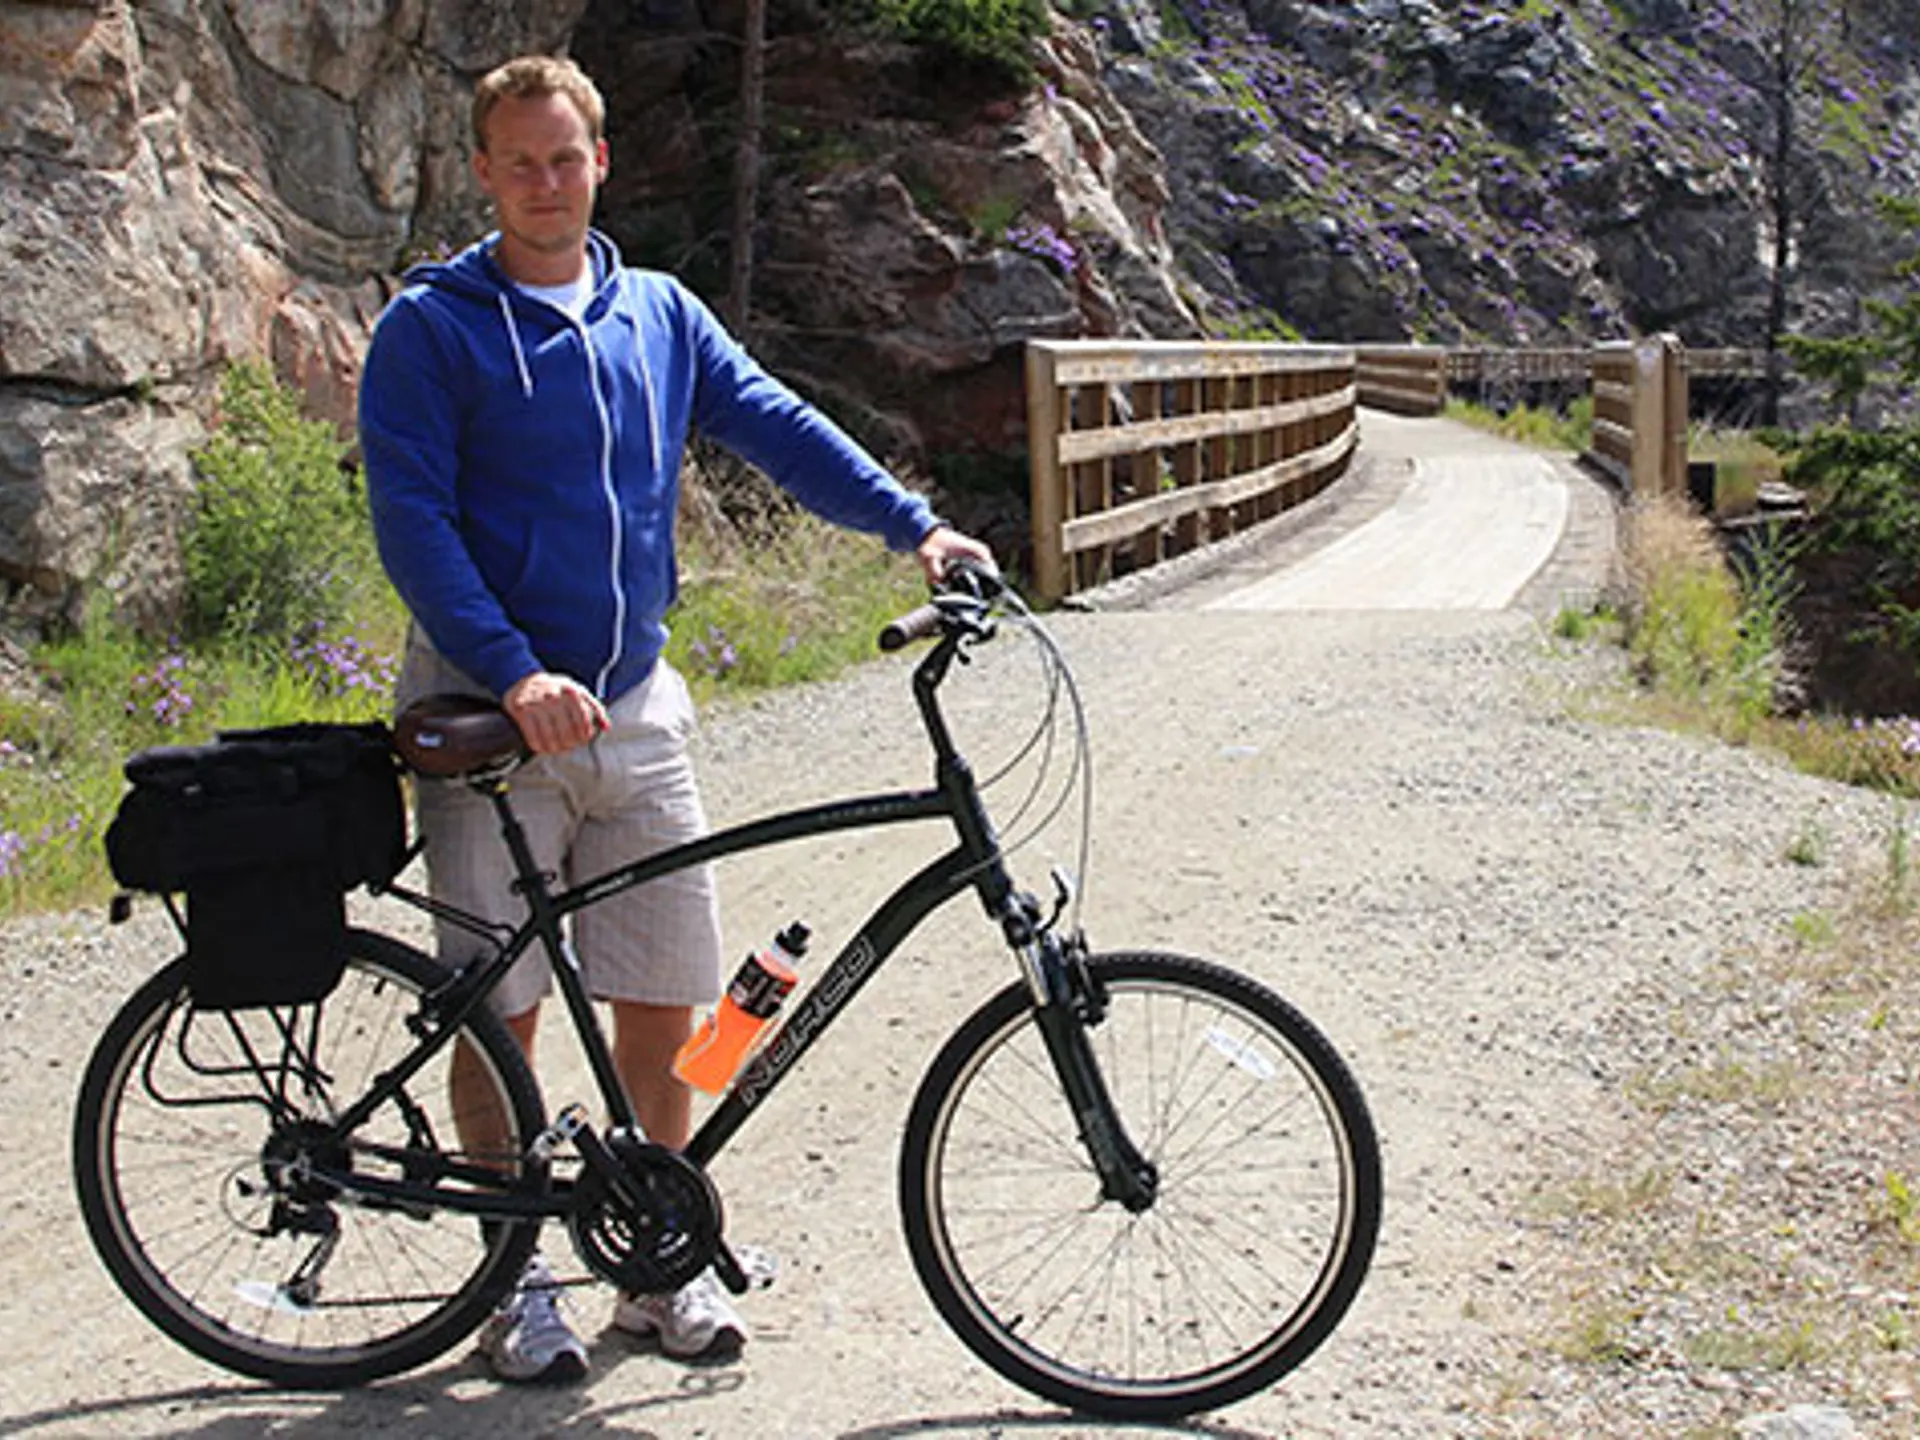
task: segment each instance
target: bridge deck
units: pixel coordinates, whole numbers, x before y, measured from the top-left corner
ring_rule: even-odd
[[[1260,611],[1481,611],[1516,607],[1547,618],[1564,608],[1587,609],[1605,597],[1615,576],[1618,491],[1571,456],[1536,451],[1454,422],[1360,410],[1361,443],[1352,470],[1320,495],[1256,528],[1073,597],[1089,609]]]
[[[1566,486],[1540,458],[1461,456],[1420,462],[1399,502],[1298,565],[1211,602],[1208,608],[1246,610],[1495,610],[1505,608],[1556,549],[1569,510]]]

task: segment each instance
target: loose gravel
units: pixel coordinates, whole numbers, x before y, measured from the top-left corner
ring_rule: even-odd
[[[1651,1167],[1646,1086],[1682,1042],[1711,1057],[1714,1027],[1744,1025],[1740,993],[1766,995],[1766,963],[1883,861],[1893,823],[1886,800],[1800,775],[1764,755],[1604,717],[1617,654],[1553,644],[1528,615],[1257,615],[1160,611],[1058,615],[1052,623],[1080,678],[1095,739],[1095,818],[1083,916],[1097,948],[1157,946],[1213,956],[1262,977],[1313,1017],[1351,1061],[1382,1130],[1389,1193],[1378,1261],[1348,1320],[1311,1361],[1273,1390],[1188,1428],[1190,1434],[1293,1437],[1676,1434],[1799,1402],[1847,1405],[1867,1433],[1912,1434],[1912,1401],[1883,1390],[1874,1406],[1824,1371],[1688,1369],[1674,1316],[1675,1344],[1660,1364],[1567,1341],[1607,1276],[1596,1194]],[[572,1309],[593,1342],[595,1373],[584,1387],[536,1395],[493,1388],[467,1353],[350,1396],[285,1397],[208,1369],[149,1329],[111,1287],[81,1234],[67,1179],[66,1124],[87,1047],[120,997],[169,952],[155,907],[112,929],[95,913],[36,918],[0,928],[0,1080],[9,1118],[0,1133],[0,1433],[55,1435],[594,1435],[859,1437],[1104,1434],[1008,1388],[951,1340],[915,1286],[893,1214],[892,1164],[910,1090],[941,1038],[1011,973],[975,909],[957,903],[915,939],[716,1167],[734,1233],[784,1257],[780,1283],[748,1301],[757,1336],[739,1367],[686,1372],[605,1332],[606,1298],[582,1289]],[[699,744],[714,819],[926,779],[901,661],[880,661],[843,680],[713,712]],[[722,872],[732,948],[745,949],[795,915],[840,934],[903,872],[918,843],[897,832],[798,845]],[[982,760],[1012,753],[1041,712],[1032,656],[1010,637],[954,681],[960,731]],[[1019,852],[1025,880],[1043,887],[1046,864],[1076,859],[1066,819]],[[550,1103],[583,1093],[558,1038],[547,1047]],[[1737,1141],[1748,1173],[1771,1142],[1763,1127]],[[368,904],[365,918],[407,929],[408,916]],[[1718,1159],[1675,1154],[1673,1166],[1712,1169]]]

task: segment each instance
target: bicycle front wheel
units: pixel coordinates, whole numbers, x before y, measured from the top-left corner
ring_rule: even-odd
[[[140,988],[109,1024],[87,1067],[74,1122],[73,1159],[83,1215],[92,1241],[119,1287],[151,1321],[186,1348],[222,1367],[292,1388],[340,1388],[410,1368],[444,1352],[476,1328],[516,1280],[538,1237],[538,1222],[483,1223],[472,1215],[439,1210],[427,1198],[377,1196],[352,1181],[450,1185],[537,1193],[547,1187],[546,1171],[523,1158],[543,1119],[537,1088],[515,1041],[493,1014],[479,1013],[358,1130],[341,1140],[326,1138],[332,1123],[437,1024],[422,999],[449,977],[429,958],[383,937],[355,931],[342,983],[319,1005],[221,1012],[194,1009],[181,960],[169,965]],[[486,1137],[463,1152],[461,1134]]]
[[[1121,1122],[1159,1175],[1154,1203],[1137,1214],[1105,1199],[1035,1019],[1027,986],[1013,985],[979,1009],[943,1047],[917,1092],[906,1130],[899,1182],[904,1225],[915,1267],[937,1310],[970,1350],[1017,1385],[1076,1409],[1118,1420],[1159,1420],[1219,1407],[1263,1388],[1303,1361],[1338,1324],[1368,1269],[1378,1231],[1382,1184],[1377,1138],[1358,1087],[1334,1049],[1296,1009],[1258,983],[1212,964],[1170,955],[1125,952],[1088,961],[1109,1005],[1102,1023],[1086,1032]]]

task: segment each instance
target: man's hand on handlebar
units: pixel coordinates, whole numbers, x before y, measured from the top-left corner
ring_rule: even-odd
[[[984,638],[992,633],[988,616],[994,602],[1009,590],[986,547],[972,548],[977,542],[968,541],[968,548],[952,550],[944,556],[940,578],[932,582],[935,593],[931,601],[888,623],[880,633],[878,644],[883,651],[894,651],[917,640],[931,638],[944,631]]]
[[[949,566],[956,561],[970,562],[990,573],[997,573],[997,566],[990,550],[985,544],[946,525],[938,525],[921,540],[916,550],[916,556],[930,585],[938,586],[947,579]]]

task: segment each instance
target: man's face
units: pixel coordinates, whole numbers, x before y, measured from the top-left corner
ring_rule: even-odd
[[[585,118],[569,99],[556,94],[538,97],[507,97],[497,104],[486,119],[486,147],[474,155],[473,166],[480,186],[493,200],[503,239],[510,252],[536,257],[555,257],[582,249],[598,187],[607,170],[607,143],[591,139]]]

